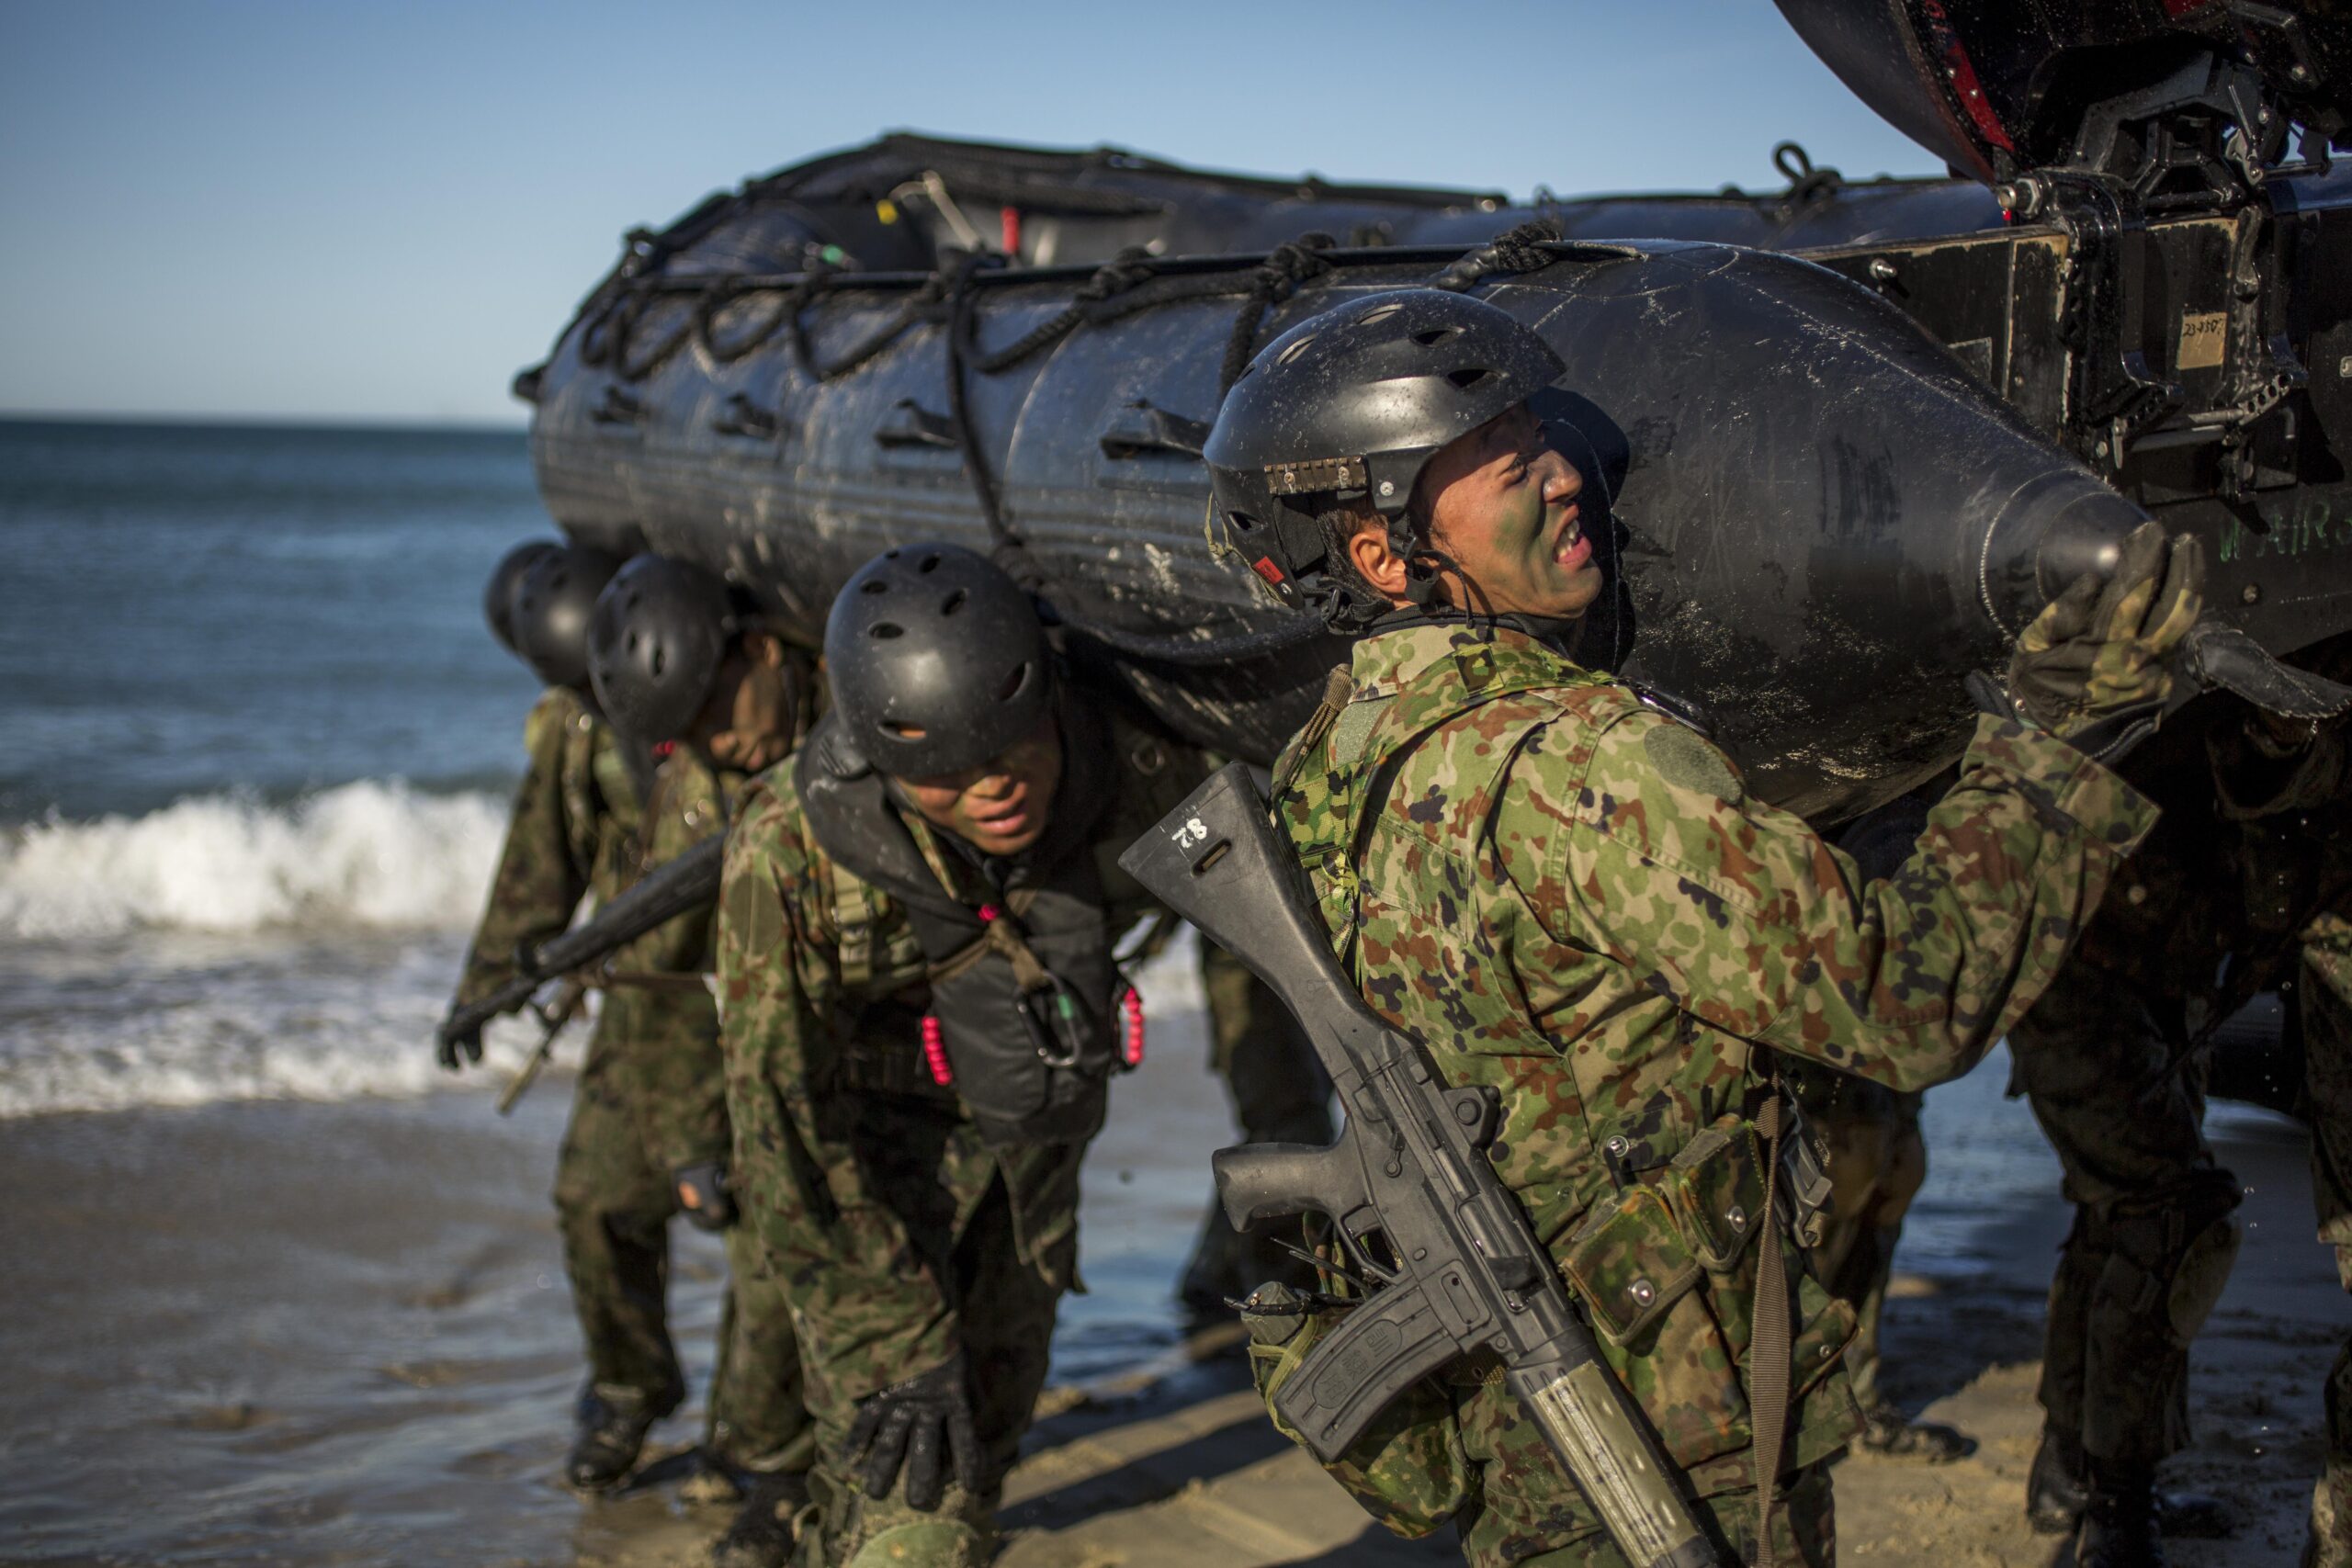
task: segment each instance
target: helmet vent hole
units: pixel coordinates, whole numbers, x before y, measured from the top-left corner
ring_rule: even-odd
[[[633,655],[638,651],[640,640],[639,634],[633,631],[628,636],[627,639],[627,648],[628,652]]]
[[[1297,358],[1309,348],[1316,340],[1316,334],[1310,334],[1295,341],[1283,351],[1275,363],[1282,365],[1287,365]]]
[[[919,564],[917,569],[919,572],[927,574],[934,570],[941,563],[943,558],[935,553],[926,555]]]
[[[878,728],[890,737],[900,739],[921,739],[925,733],[922,727],[901,721],[887,719],[880,721]]]
[[[1229,511],[1228,517],[1234,525],[1245,533],[1253,532],[1260,526],[1258,520],[1247,513],[1239,511]]]
[[[666,666],[665,649],[658,647],[652,652],[650,660],[650,672],[657,680],[663,675]]]
[[[1366,310],[1360,319],[1361,324],[1374,324],[1386,320],[1396,313],[1403,308],[1400,303],[1388,302]]]
[[[1444,326],[1412,334],[1412,341],[1422,347],[1431,347],[1459,334],[1461,328],[1454,326]]]
[[[1486,367],[1467,367],[1448,373],[1446,378],[1459,389],[1469,389],[1487,378],[1493,372]]]
[[[958,588],[951,592],[942,604],[940,614],[944,616],[951,616],[960,610],[967,601],[968,593],[966,589]]]
[[[1000,688],[997,700],[1002,703],[1011,701],[1019,695],[1027,683],[1031,669],[1030,663],[1024,661],[1013,670]]]
[[[875,625],[870,630],[870,637],[878,639],[892,639],[904,636],[904,628],[895,623],[885,622]]]
[[[888,584],[880,579],[870,579],[861,586],[861,592],[869,595],[876,595],[887,592]]]

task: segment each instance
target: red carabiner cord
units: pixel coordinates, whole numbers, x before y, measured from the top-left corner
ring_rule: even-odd
[[[953,1073],[944,1046],[941,1024],[935,1015],[926,1013],[922,1021],[922,1046],[926,1061],[935,1083],[944,1087],[953,1084]]]

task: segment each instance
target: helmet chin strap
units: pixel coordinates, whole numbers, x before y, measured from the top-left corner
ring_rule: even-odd
[[[1414,609],[1432,618],[1442,615],[1447,607],[1439,597],[1444,573],[1451,571],[1464,586],[1463,602],[1469,602],[1468,581],[1457,563],[1426,538],[1424,530],[1408,509],[1389,515],[1385,532],[1390,553],[1403,562],[1406,597]]]
[[[1582,626],[1582,616],[1549,617],[1522,613],[1493,611],[1490,599],[1455,558],[1432,545],[1417,548],[1405,558],[1408,606],[1393,609],[1384,625],[1463,623],[1476,635],[1490,642],[1498,626],[1509,626],[1567,654]],[[1450,574],[1458,588],[1451,604],[1438,595],[1443,581]]]

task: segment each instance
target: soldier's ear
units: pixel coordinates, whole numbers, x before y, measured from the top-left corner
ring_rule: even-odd
[[[1405,561],[1390,548],[1386,527],[1377,516],[1371,517],[1346,540],[1345,550],[1351,566],[1368,587],[1393,602],[1404,602],[1408,596],[1408,580]]]

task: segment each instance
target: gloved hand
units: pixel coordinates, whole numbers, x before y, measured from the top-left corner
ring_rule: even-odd
[[[466,1061],[478,1065],[482,1059],[481,1028],[460,1029],[457,1025],[457,1015],[459,1010],[453,1006],[450,1013],[435,1030],[435,1057],[443,1068],[454,1072],[461,1069],[460,1052]]]
[[[2019,638],[2009,667],[2009,696],[2020,716],[2096,756],[2109,758],[2153,730],[2171,694],[2173,661],[2201,612],[2204,564],[2200,541],[2190,536],[2168,537],[2161,523],[2144,522],[2123,541],[2115,570],[2104,578],[2086,572],[2041,610]]]
[[[678,1168],[673,1174],[673,1185],[688,1222],[700,1230],[712,1233],[722,1231],[736,1219],[738,1212],[730,1196],[724,1166],[718,1161],[707,1161]]]
[[[944,1495],[943,1454],[952,1462],[955,1479],[967,1492],[977,1493],[982,1484],[982,1456],[971,1410],[961,1355],[938,1368],[874,1393],[861,1403],[842,1450],[842,1462],[854,1467],[863,1461],[865,1490],[870,1498],[887,1497],[903,1467],[905,1502],[916,1510],[936,1509]]]

